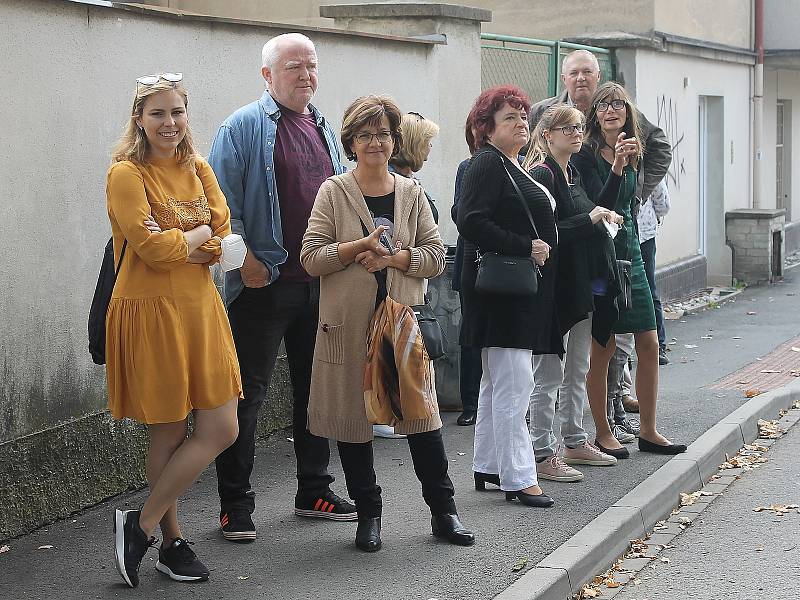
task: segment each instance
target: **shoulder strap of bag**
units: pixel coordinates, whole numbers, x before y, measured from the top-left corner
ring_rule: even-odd
[[[529,208],[519,187],[509,171],[508,170],[505,164],[505,160],[501,159],[503,162],[503,167],[507,174],[515,190],[516,194],[522,205],[533,229],[534,235],[538,240],[540,237]],[[544,187],[537,183],[539,182],[534,182],[541,187]]]
[[[124,239],[123,245],[118,263],[115,270],[115,278],[117,277],[123,260],[127,245],[127,239]]]

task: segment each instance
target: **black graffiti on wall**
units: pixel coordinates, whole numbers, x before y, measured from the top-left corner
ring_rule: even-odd
[[[667,173],[667,183],[672,182],[676,189],[680,189],[681,178],[686,172],[684,159],[682,155],[682,144],[685,138],[685,134],[679,127],[677,111],[677,103],[673,102],[672,98],[668,98],[663,94],[657,101],[657,124],[664,132],[671,146],[672,152],[672,161]]]

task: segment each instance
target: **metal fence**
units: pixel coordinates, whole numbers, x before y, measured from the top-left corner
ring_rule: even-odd
[[[615,76],[609,50],[602,48],[571,43],[492,34],[481,34],[481,76],[483,89],[501,84],[514,83],[527,92],[533,102],[558,94],[563,88],[560,76],[563,57],[570,52],[577,49],[584,49],[593,52],[598,59],[603,81],[613,80]]]

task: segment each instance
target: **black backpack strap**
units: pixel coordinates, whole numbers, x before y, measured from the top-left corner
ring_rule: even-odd
[[[127,245],[127,239],[124,239],[123,245],[121,251],[120,257],[115,270],[115,279],[118,275],[119,271],[121,267],[122,261],[124,257]]]

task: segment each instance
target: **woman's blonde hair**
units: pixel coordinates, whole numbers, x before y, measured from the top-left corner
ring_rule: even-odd
[[[400,127],[402,133],[403,143],[401,150],[388,162],[397,169],[410,168],[412,172],[420,171],[429,151],[429,145],[431,141],[439,132],[439,126],[432,121],[426,119],[417,113],[407,113],[402,116]]]
[[[393,99],[387,95],[367,95],[356,99],[346,110],[343,118],[340,136],[343,149],[348,159],[352,161],[356,161],[356,156],[352,148],[355,136],[363,126],[379,126],[382,117],[386,115],[389,122],[390,129],[394,144],[392,156],[396,155],[402,150],[403,142],[403,135],[400,128],[402,114]]]
[[[626,107],[626,121],[622,131],[626,132],[626,137],[631,138],[635,137],[640,151],[630,158],[630,165],[637,170],[643,151],[643,138],[639,123],[638,113],[627,92],[623,86],[615,82],[607,82],[599,87],[593,96],[587,118],[587,127],[585,137],[587,143],[597,154],[607,144],[601,129],[597,114],[597,105],[601,102],[610,102],[615,99],[623,100]]]
[[[528,170],[539,164],[543,163],[547,157],[552,155],[544,135],[545,131],[578,123],[584,124],[585,118],[582,112],[573,106],[565,104],[556,104],[545,110],[531,135],[531,141],[522,166]]]
[[[159,92],[167,90],[176,92],[183,100],[184,106],[188,108],[188,95],[185,89],[180,83],[159,79],[157,83],[150,86],[137,83],[137,90],[134,97],[131,115],[124,128],[123,132],[112,153],[112,161],[117,162],[129,160],[143,164],[147,162],[146,156],[149,150],[149,144],[144,129],[139,127],[136,120],[142,117],[144,108],[147,98]],[[178,164],[187,164],[193,167],[195,158],[197,154],[193,141],[190,129],[187,123],[185,135],[177,147],[176,152]]]

